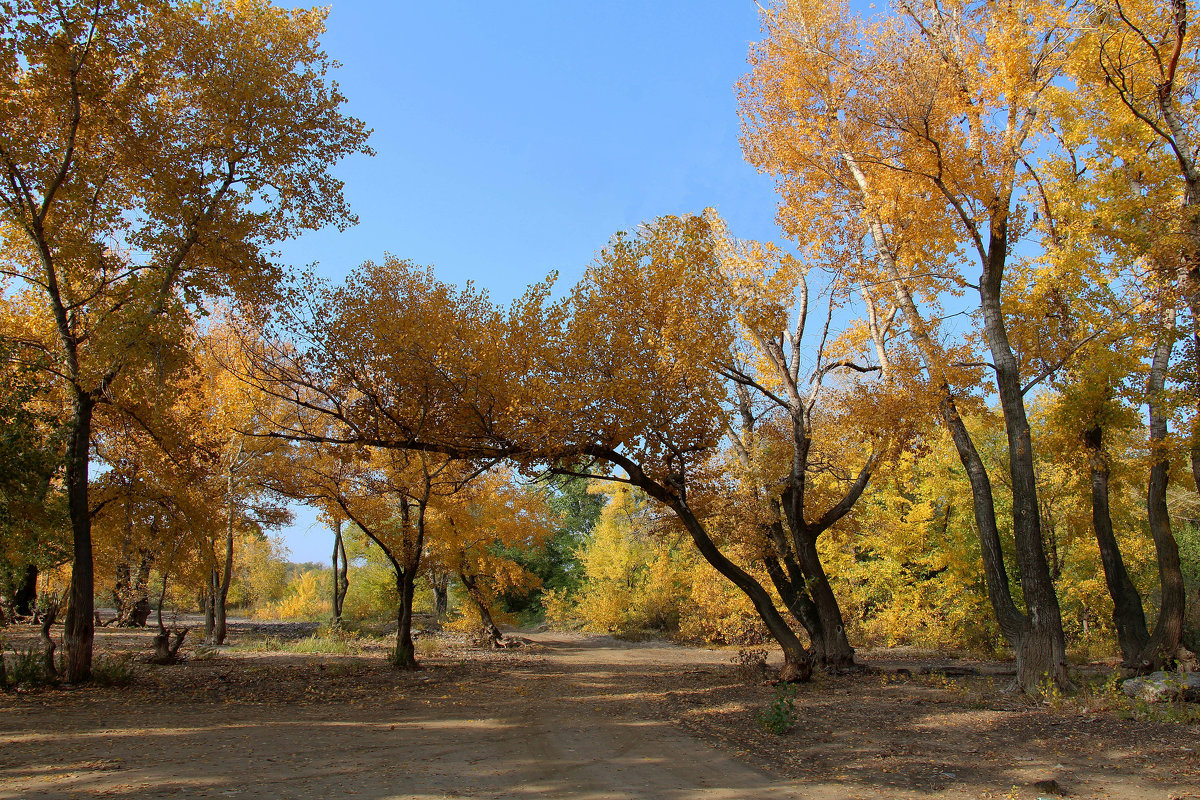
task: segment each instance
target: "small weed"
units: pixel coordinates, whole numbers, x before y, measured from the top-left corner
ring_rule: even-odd
[[[219,649],[213,646],[205,645],[197,645],[192,651],[191,659],[197,661],[203,661],[212,660],[218,657],[220,653]]]
[[[1200,705],[1179,700],[1152,703],[1139,698],[1127,696],[1122,689],[1123,677],[1115,671],[1102,681],[1084,681],[1078,694],[1074,699],[1085,711],[1094,712],[1106,711],[1119,719],[1159,722],[1171,724],[1190,725],[1200,723]]]
[[[120,686],[127,685],[133,682],[136,676],[134,665],[134,658],[130,653],[112,656],[102,656],[95,659],[92,666],[92,683],[103,686]]]
[[[424,636],[416,641],[415,645],[416,653],[419,658],[430,658],[435,657],[441,652],[441,643],[437,638],[430,636]]]
[[[1055,710],[1061,710],[1066,704],[1066,699],[1063,693],[1051,675],[1048,673],[1044,674],[1039,682],[1038,691],[1042,703]]]
[[[941,671],[932,671],[921,676],[920,683],[928,687],[946,692],[955,699],[966,699],[968,692],[962,683]]]
[[[781,683],[777,685],[775,694],[768,708],[758,715],[758,722],[763,729],[773,734],[780,735],[786,734],[795,724],[798,718],[794,703],[797,692],[796,686],[789,683]]]

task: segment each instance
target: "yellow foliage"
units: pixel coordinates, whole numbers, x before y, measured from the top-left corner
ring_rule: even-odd
[[[624,485],[606,488],[611,495],[589,540],[579,555],[585,575],[580,590],[571,600],[561,592],[550,592],[543,596],[550,624],[580,625],[586,630],[600,632],[633,633],[649,630],[672,633],[691,639],[715,643],[760,642],[764,634],[762,624],[749,600],[690,549],[679,545],[676,532],[660,530],[648,508],[648,501]]]
[[[288,620],[312,620],[328,617],[331,612],[332,604],[329,597],[328,578],[319,570],[307,570],[296,577],[289,583],[286,594],[281,600],[254,608],[254,617],[261,619]]]

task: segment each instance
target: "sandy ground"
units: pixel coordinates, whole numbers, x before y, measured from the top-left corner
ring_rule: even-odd
[[[738,798],[1034,798],[1051,795],[1036,782],[1052,778],[1070,797],[1142,800],[1200,797],[1199,727],[1119,719],[1104,711],[1039,706],[1004,695],[987,676],[957,680],[888,674],[827,678],[799,689],[799,725],[784,737],[762,733],[754,719],[776,690],[734,668],[728,652],[554,633],[528,635],[535,643],[518,651],[484,651],[444,644],[416,673],[391,671],[378,651],[358,656],[309,656],[265,652],[229,652],[171,667],[142,667],[134,685],[42,690],[0,695],[0,798],[260,798]],[[128,634],[102,631],[101,649],[129,648]],[[904,663],[879,661],[891,673]]]

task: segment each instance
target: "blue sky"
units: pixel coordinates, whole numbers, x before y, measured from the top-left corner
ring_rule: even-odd
[[[284,246],[284,258],[297,267],[316,262],[320,273],[336,281],[359,263],[388,253],[436,267],[440,279],[457,283],[473,280],[502,302],[520,294],[526,285],[557,269],[562,289],[572,284],[612,233],[657,215],[718,208],[737,236],[775,240],[775,197],[771,180],[743,162],[734,84],[745,71],[748,45],[759,37],[758,8],[752,0],[605,2],[366,2],[335,0],[327,22],[326,51],[343,65],[335,76],[348,100],[348,110],[375,130],[370,142],[378,155],[347,160],[337,168],[360,224],[344,232],[329,230],[310,234]],[[326,561],[332,536],[303,511],[284,536],[295,561]]]

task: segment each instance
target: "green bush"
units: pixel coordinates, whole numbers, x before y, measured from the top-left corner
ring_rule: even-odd
[[[786,734],[796,724],[798,717],[794,703],[797,692],[797,687],[790,683],[782,682],[777,685],[775,695],[767,709],[758,715],[758,722],[763,729],[773,734],[780,735]]]

